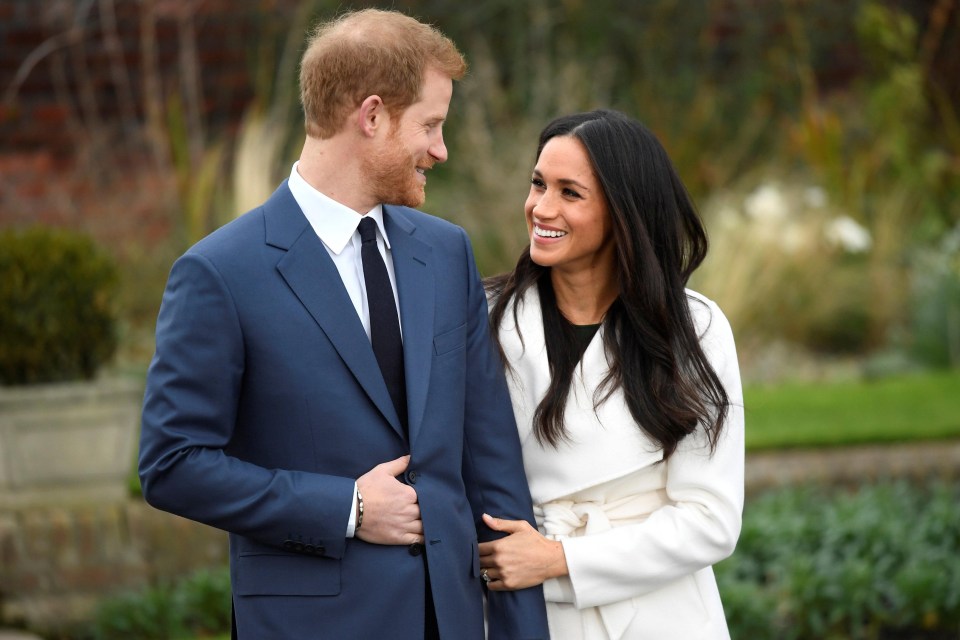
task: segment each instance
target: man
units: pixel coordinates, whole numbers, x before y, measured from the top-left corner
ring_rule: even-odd
[[[455,80],[463,76],[466,64],[452,43],[434,29],[396,12],[368,10],[347,14],[317,29],[303,57],[300,79],[308,135],[298,163],[269,201],[202,240],[173,265],[158,320],[156,353],[148,374],[139,465],[145,499],[154,506],[229,531],[235,627],[241,640],[484,638],[481,578],[476,541],[496,535],[479,524],[482,512],[533,522],[514,421],[500,365],[488,338],[485,299],[465,233],[456,226],[412,209],[423,202],[427,170],[447,158],[442,132]],[[533,589],[515,594],[489,593],[486,617],[491,639],[547,637],[542,592]]]

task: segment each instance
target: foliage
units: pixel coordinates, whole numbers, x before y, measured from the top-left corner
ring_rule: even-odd
[[[960,367],[960,222],[955,228],[942,239],[938,246],[916,251],[913,256],[914,263],[910,310],[911,340],[909,348],[917,360],[935,367]]]
[[[176,177],[173,233],[180,250],[226,220],[261,202],[287,173],[304,132],[297,102],[297,62],[308,26],[348,8],[375,6],[400,10],[437,25],[464,50],[472,70],[458,86],[444,132],[452,161],[431,171],[425,209],[461,224],[470,234],[481,273],[487,275],[509,269],[527,240],[521,213],[538,130],[559,113],[605,106],[621,109],[645,122],[662,140],[707,219],[713,250],[694,284],[726,310],[735,329],[758,343],[783,340],[820,354],[866,356],[891,346],[927,363],[958,362],[954,356],[944,357],[936,328],[944,319],[936,293],[922,294],[911,288],[922,265],[910,258],[936,245],[958,221],[960,185],[960,120],[956,95],[945,91],[934,70],[956,42],[955,1],[886,0],[757,2],[753,0],[654,0],[626,3],[610,0],[490,0],[466,5],[448,0],[410,0],[343,3],[337,0],[273,0],[246,4],[234,17],[257,23],[245,47],[254,96],[241,123],[220,123],[204,110],[196,15],[187,10],[175,24],[180,49],[174,69],[162,68],[156,55],[159,13],[143,9],[141,38],[143,91],[118,83],[117,96],[129,95],[130,108],[122,109],[124,140],[138,151],[150,149],[158,169]],[[716,201],[743,199],[770,182],[796,190],[820,189],[826,204],[816,212],[794,200],[782,225],[799,229],[810,241],[794,252],[775,241],[752,242],[770,231],[750,218],[728,226]],[[70,116],[85,126],[77,140],[98,140],[96,166],[119,166],[129,149],[94,130],[110,122]],[[871,248],[854,253],[823,240],[824,231],[837,218],[847,218],[867,231]],[[49,54],[84,57],[102,35],[95,27],[77,34],[71,25],[69,51]],[[73,115],[85,95],[100,95],[79,77],[74,96],[65,91],[64,108]],[[63,22],[91,26],[99,18],[89,2]],[[106,48],[113,65],[127,78],[132,68],[116,48]],[[155,316],[155,306],[142,303],[141,319]],[[117,163],[99,162],[116,149]],[[923,296],[914,315],[913,295]]]
[[[96,640],[118,640],[130,638],[138,638],[144,640],[168,640],[181,637],[185,634],[181,611],[176,605],[174,593],[170,588],[155,587],[139,593],[130,593],[105,601],[98,607],[94,627]]]
[[[772,387],[754,386],[745,389],[747,447],[752,450],[797,446],[834,446],[874,442],[904,442],[960,436],[960,371],[954,370],[930,374],[900,376],[877,380],[836,382],[832,384],[794,383]]]
[[[724,21],[708,1],[681,3],[665,0],[627,4],[605,0],[599,3],[567,2],[556,8],[547,3],[490,2],[473,11],[459,11],[441,24],[465,48],[473,70],[460,85],[449,122],[448,142],[452,161],[440,171],[428,191],[427,207],[463,225],[470,232],[482,273],[489,274],[511,268],[526,240],[522,212],[538,131],[558,114],[601,107],[616,107],[643,120],[662,139],[691,190],[698,195],[725,185],[750,166],[758,152],[775,138],[774,105],[789,104],[793,88],[773,79],[780,72],[756,61],[746,51],[778,44],[764,33],[777,18],[769,4],[743,15],[744,34],[719,42],[711,23]],[[504,28],[485,29],[492,22]],[[422,3],[439,8],[443,2]]]
[[[203,570],[174,585],[155,586],[140,592],[127,594],[103,601],[97,610],[94,623],[94,637],[98,640],[127,640],[134,637],[140,640],[173,640],[192,636],[203,637],[229,632],[231,615],[229,570],[225,567],[215,570]]]
[[[186,627],[195,633],[212,633],[229,630],[231,621],[231,589],[228,569],[199,571],[177,587],[177,600],[182,612],[183,621]]]
[[[37,227],[24,230],[7,229],[0,231],[0,384],[25,384],[91,378],[114,354],[117,344],[117,321],[114,299],[119,280],[118,270],[112,258],[95,245],[87,235],[65,230]]]
[[[875,294],[867,277],[872,265],[873,234],[828,199],[824,189],[799,183],[789,184],[766,181],[745,195],[736,188],[719,192],[705,202],[704,210],[711,223],[711,251],[701,269],[693,275],[692,286],[717,300],[735,328],[747,340],[740,345],[747,351],[755,344],[783,340],[821,354],[859,354],[884,343],[889,303]],[[887,293],[887,298],[899,299],[893,294]],[[891,287],[897,293],[903,288]]]
[[[748,502],[736,554],[715,567],[732,636],[764,640],[836,639],[875,640],[900,631],[906,637],[940,633],[922,637],[952,637],[960,623],[960,572],[951,570],[960,554],[960,484],[938,481],[922,488],[902,482],[885,482],[849,491],[808,486],[773,491]]]
[[[849,35],[861,55],[862,70],[842,91],[824,92],[813,54],[797,56],[795,66],[801,92],[795,109],[785,112],[784,132],[789,143],[759,177],[746,177],[743,186],[713,192],[705,207],[714,247],[697,282],[730,313],[732,325],[754,342],[785,340],[820,354],[869,354],[899,348],[901,361],[916,356],[923,364],[942,365],[949,359],[949,327],[955,305],[950,273],[931,273],[930,261],[911,256],[927,256],[957,222],[960,170],[956,104],[940,99],[930,73],[927,41],[937,35],[932,22],[923,33],[916,20],[891,3],[862,0],[848,16]],[[781,189],[787,193],[784,214],[772,222],[748,215],[725,215],[743,208],[737,201],[759,181],[770,181],[769,174],[793,176]],[[788,3],[787,28],[798,52],[813,51],[816,32],[801,5]],[[857,251],[825,241],[831,227],[843,219],[862,228],[870,243]],[[805,188],[821,190],[819,212],[794,195]]]

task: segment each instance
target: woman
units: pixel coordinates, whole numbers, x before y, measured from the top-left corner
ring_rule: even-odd
[[[483,516],[489,527],[510,535],[480,546],[482,574],[491,590],[511,590],[543,583],[553,639],[637,638],[694,640],[729,637],[711,565],[732,554],[740,530],[743,495],[743,414],[739,370],[730,326],[716,304],[684,286],[707,252],[704,227],[663,147],[645,126],[615,111],[596,111],[557,118],[541,133],[525,215],[531,243],[512,272],[490,280],[491,322],[505,361],[539,532],[525,523]]]

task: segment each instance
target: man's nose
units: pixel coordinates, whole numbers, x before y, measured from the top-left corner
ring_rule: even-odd
[[[439,163],[445,162],[448,158],[448,152],[441,134],[435,142],[431,146],[428,151],[431,157],[435,159]]]

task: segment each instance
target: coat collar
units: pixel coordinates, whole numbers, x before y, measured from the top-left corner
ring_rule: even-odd
[[[603,326],[594,336],[574,374],[565,411],[565,419],[570,439],[555,448],[548,444],[541,445],[533,433],[533,416],[551,381],[539,296],[536,287],[530,287],[517,306],[517,323],[513,318],[513,308],[508,308],[498,333],[509,365],[507,380],[521,440],[525,467],[532,496],[538,505],[611,480],[662,461],[662,452],[633,419],[621,390],[617,389],[595,409],[594,404],[598,387],[609,369],[603,342]]]
[[[348,368],[394,430],[403,438],[403,431],[369,342],[333,262],[319,238],[315,234],[284,181],[264,205],[265,242],[285,252],[277,263],[278,271],[327,336]],[[431,364],[434,309],[434,276],[431,247],[415,237],[417,228],[401,207],[384,206],[384,220],[390,238],[404,339],[404,353],[408,406],[408,428],[412,445],[420,428],[424,412]]]

